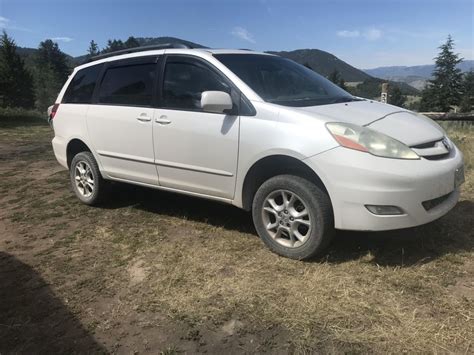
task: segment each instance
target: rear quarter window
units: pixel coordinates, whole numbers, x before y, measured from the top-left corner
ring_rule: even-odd
[[[78,71],[70,83],[65,93],[63,98],[62,103],[67,103],[86,104],[91,103],[92,97],[97,80],[101,70],[104,64],[97,65],[85,68]]]

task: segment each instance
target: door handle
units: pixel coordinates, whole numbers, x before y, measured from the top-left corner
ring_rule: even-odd
[[[151,118],[145,114],[142,114],[136,118],[138,120],[142,122],[147,122],[151,121]]]
[[[167,116],[164,115],[160,116],[161,117],[155,119],[155,122],[161,124],[165,125],[166,124],[170,124],[171,122],[172,121],[168,119]]]

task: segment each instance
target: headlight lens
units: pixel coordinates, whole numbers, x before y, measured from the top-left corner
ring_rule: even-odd
[[[365,127],[347,123],[327,123],[326,125],[329,131],[340,145],[344,147],[370,153],[377,156],[390,158],[405,159],[419,159],[418,155],[406,145],[386,135]]]

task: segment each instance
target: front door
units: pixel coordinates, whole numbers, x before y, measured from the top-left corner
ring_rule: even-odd
[[[145,57],[138,60],[133,60],[113,62],[106,68],[96,95],[95,102],[90,106],[87,116],[88,131],[95,150],[99,155],[104,170],[111,177],[154,185],[158,184],[157,172],[154,164],[153,135],[152,125],[155,111],[152,107],[152,100],[157,69],[156,58]]]
[[[159,103],[160,108],[156,110],[153,128],[155,159],[161,186],[224,198],[233,198],[234,194],[237,165],[240,117],[235,115],[202,112],[200,105],[201,93],[205,91],[224,91],[230,93],[231,88],[226,79],[219,74],[216,70],[199,59],[187,56],[171,55],[166,58],[163,81]]]

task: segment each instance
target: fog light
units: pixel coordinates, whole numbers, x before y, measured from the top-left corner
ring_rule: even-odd
[[[400,215],[404,214],[403,210],[400,208],[396,206],[373,205],[365,205],[366,208],[372,213],[376,215]]]

